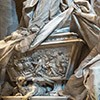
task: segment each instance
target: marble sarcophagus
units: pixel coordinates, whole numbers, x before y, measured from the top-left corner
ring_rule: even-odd
[[[7,66],[7,73],[9,77],[9,81],[13,84],[16,82],[16,78],[20,76],[21,76],[25,77],[27,81],[29,81],[31,80],[39,85],[36,87],[40,87],[40,85],[47,89],[48,87],[48,93],[47,90],[44,92],[41,90],[43,89],[36,90],[39,91],[35,94],[34,94],[33,98],[30,99],[33,100],[43,100],[44,98],[52,100],[64,100],[67,98],[65,97],[61,97],[57,96],[58,91],[63,89],[66,83],[69,78],[73,73],[77,66],[80,61],[80,56],[82,47],[84,43],[83,40],[79,39],[76,33],[72,33],[68,32],[69,33],[65,33],[53,34],[47,39],[39,46],[35,49],[27,52],[23,54],[16,52],[14,54],[11,58]],[[10,95],[12,96],[6,96],[2,97],[3,99],[4,100],[21,100],[22,96],[15,96],[17,97]],[[44,93],[42,96],[41,92],[43,92]]]

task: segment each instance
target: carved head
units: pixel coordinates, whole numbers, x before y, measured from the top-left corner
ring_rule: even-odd
[[[26,84],[26,78],[23,76],[19,76],[18,78],[17,76],[16,83],[22,86],[25,84]]]

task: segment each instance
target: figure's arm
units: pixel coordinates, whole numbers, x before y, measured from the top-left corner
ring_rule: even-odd
[[[95,24],[98,26],[98,23],[100,27],[100,23],[99,19],[100,21],[100,16],[98,16],[92,8],[88,1],[80,0],[75,0],[75,4],[77,5],[74,5],[75,10],[75,14],[82,17]]]

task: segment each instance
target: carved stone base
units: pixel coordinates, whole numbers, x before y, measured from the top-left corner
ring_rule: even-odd
[[[67,100],[67,97],[63,97],[55,96],[35,96],[29,99],[32,100]],[[7,97],[2,97],[3,100],[22,100],[22,97],[21,96],[17,97],[19,96],[15,97],[17,96],[5,96]]]

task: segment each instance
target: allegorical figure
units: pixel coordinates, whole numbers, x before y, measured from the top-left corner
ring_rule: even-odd
[[[72,75],[67,83],[65,88],[63,92],[61,92],[65,95],[69,95],[71,96],[70,98],[77,100],[95,100],[97,98],[98,98],[97,100],[99,100],[100,99],[99,96],[100,98],[99,94],[100,95],[98,91],[99,91],[99,85],[100,81],[99,80],[99,76],[95,76],[98,74],[100,66],[100,32],[96,34],[98,34],[97,44],[95,44],[95,45],[91,51],[88,55],[81,63],[77,69],[75,70],[75,74]],[[77,16],[79,16],[86,19],[87,20],[94,24],[98,26],[99,29],[100,27],[100,16],[98,16],[95,14],[90,14],[82,12],[76,12]],[[98,79],[98,81],[95,80]],[[90,38],[92,38],[91,36]],[[97,71],[98,69],[98,73]]]

